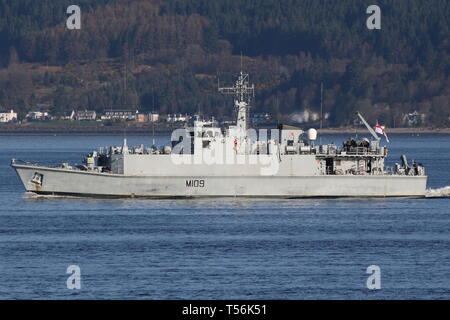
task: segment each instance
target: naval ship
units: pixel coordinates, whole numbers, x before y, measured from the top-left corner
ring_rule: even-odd
[[[237,113],[237,121],[227,128],[222,128],[213,120],[205,121],[197,117],[194,122],[172,132],[171,145],[159,147],[129,147],[125,138],[122,146],[102,147],[86,156],[81,165],[62,164],[57,166],[48,166],[12,159],[10,164],[16,171],[26,191],[38,194],[89,197],[142,197],[165,198],[218,197],[263,197],[292,198],[315,197],[425,197],[427,178],[423,165],[415,163],[409,164],[405,155],[393,168],[384,167],[388,149],[380,144],[381,139],[360,113],[356,113],[371,135],[371,140],[366,138],[360,141],[349,139],[341,145],[329,144],[317,144],[318,132],[314,129],[304,130],[291,126],[283,126],[270,130],[254,130],[247,125],[250,105],[254,97],[254,85],[249,85],[249,76],[241,71],[234,85],[230,87],[217,87],[220,93],[232,95]]]

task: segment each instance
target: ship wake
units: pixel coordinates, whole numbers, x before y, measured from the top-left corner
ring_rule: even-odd
[[[31,192],[25,192],[23,197],[27,200],[41,200],[56,199],[73,198],[75,199],[80,197],[73,196],[59,195],[42,194],[38,194]]]
[[[442,188],[436,189],[427,189],[426,193],[426,197],[429,198],[441,198],[450,197],[450,186],[447,186]]]

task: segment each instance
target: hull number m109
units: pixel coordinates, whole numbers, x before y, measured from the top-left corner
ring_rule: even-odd
[[[200,188],[204,188],[205,185],[205,181],[203,180],[186,180],[186,187]]]

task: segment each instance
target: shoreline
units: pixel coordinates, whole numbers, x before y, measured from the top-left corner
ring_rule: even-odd
[[[154,130],[155,135],[166,135],[171,134],[174,129],[181,128],[184,126],[156,126],[153,130],[152,126],[65,126],[48,126],[0,125],[0,135],[6,136],[10,135],[21,134],[27,135],[52,134],[66,135],[73,134],[79,134],[88,135],[92,134],[105,135],[112,134],[116,135],[131,134],[152,134]],[[387,134],[450,134],[450,127],[444,128],[437,128],[423,127],[421,128],[387,128]],[[345,127],[343,128],[329,128],[317,129],[320,134],[363,134],[369,132],[364,128],[357,128]],[[273,129],[265,127],[257,127],[254,129]],[[308,130],[305,126],[304,131]]]

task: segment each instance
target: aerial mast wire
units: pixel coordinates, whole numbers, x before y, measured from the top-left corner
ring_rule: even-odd
[[[321,137],[323,126],[323,82],[322,80],[321,84],[320,103],[320,133],[321,133],[319,137],[319,142],[321,145]]]
[[[321,98],[320,111],[320,128],[322,131],[323,125],[323,80],[321,83],[321,96],[320,100]]]

